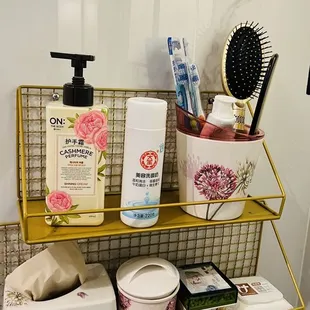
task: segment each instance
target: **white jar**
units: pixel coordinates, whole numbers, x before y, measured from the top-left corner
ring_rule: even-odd
[[[180,277],[177,268],[172,264],[164,259],[153,257],[136,257],[129,260],[120,266],[116,274],[117,285],[120,304],[119,305],[119,310],[143,310],[147,309],[156,310],[175,310],[177,295],[180,285]]]
[[[128,98],[127,105],[124,151],[123,173],[122,180],[121,207],[129,207],[151,205],[156,205],[160,203],[160,199],[165,142],[167,107],[167,102],[163,100],[143,97]],[[122,222],[129,226],[141,228],[153,226],[158,220],[159,211],[157,207],[153,209],[133,210],[121,212],[121,218]]]

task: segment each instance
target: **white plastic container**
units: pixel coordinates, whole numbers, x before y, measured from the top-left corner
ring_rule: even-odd
[[[208,139],[187,135],[177,130],[176,136],[177,145],[178,174],[180,202],[187,202],[247,197],[248,188],[252,180],[257,162],[259,158],[262,147],[263,138],[252,141],[223,141]],[[181,208],[186,212],[196,217],[209,220],[228,220],[237,218],[242,215],[244,208],[246,202],[240,202],[226,203],[223,205],[219,203],[200,205],[186,206]]]
[[[116,276],[118,291],[120,302],[120,310],[143,310],[147,309],[154,310],[174,310],[176,307],[177,294],[180,286],[179,281],[180,279],[178,270],[173,264],[161,258],[137,257],[124,263],[118,270]]]
[[[288,303],[283,297],[283,294],[276,288],[272,284],[262,277],[256,276],[252,277],[248,277],[231,279],[231,280],[237,287],[239,292],[238,297],[238,301],[237,310],[271,310],[286,310],[293,309],[293,306]]]
[[[123,173],[122,182],[121,207],[129,207],[149,205],[156,205],[160,203],[163,164],[165,144],[167,105],[166,101],[158,99],[143,97],[128,98],[127,105],[124,151]],[[140,210],[126,211],[121,212],[121,218],[122,222],[129,226],[136,227],[148,227],[153,226],[157,222],[160,211],[156,208]]]
[[[207,117],[207,121],[202,129],[201,136],[208,137],[212,134],[214,130],[214,126],[210,125],[211,124],[221,128],[228,128],[233,129],[236,120],[233,111],[233,104],[237,101],[234,97],[222,95],[216,95],[215,98],[212,109],[212,111]]]

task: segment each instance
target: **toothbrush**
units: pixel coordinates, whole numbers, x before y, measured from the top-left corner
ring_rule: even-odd
[[[205,114],[203,110],[199,91],[200,79],[197,66],[196,64],[190,64],[190,59],[188,49],[188,42],[184,37],[183,40],[183,46],[186,66],[189,78],[189,89],[191,98],[191,102],[193,113],[195,116],[204,120],[205,120]]]
[[[192,100],[194,103],[195,108],[197,112],[197,117],[202,119],[204,120],[206,119],[205,114],[203,110],[201,100],[199,88],[200,82],[200,78],[197,66],[196,64],[191,64],[190,67],[190,71],[192,86],[193,91],[192,96],[193,97]]]
[[[186,67],[185,63],[184,63],[181,55],[177,54],[175,57],[178,68],[178,84],[179,86],[178,99],[181,95],[184,103],[185,100],[187,104],[186,109],[189,112],[193,114],[191,99],[189,88],[189,75],[186,69]]]
[[[192,76],[190,70],[189,62],[188,49],[188,41],[184,38],[182,38],[183,47],[184,53],[184,64],[185,70],[187,73],[187,77],[188,89],[191,105],[193,113],[197,118],[198,114],[198,113],[196,105],[194,101],[193,94],[194,93],[192,81]]]
[[[174,82],[175,86],[177,86],[178,76],[178,70],[173,54],[173,50],[176,48],[181,48],[177,40],[173,40],[173,38],[172,37],[168,37],[167,41],[168,45],[168,50],[170,58],[171,66],[173,74]]]
[[[182,58],[182,52],[181,43],[178,38],[168,37],[167,44],[168,42],[168,50],[170,58],[171,66],[173,74],[174,82],[176,90],[177,99],[177,103],[180,107],[189,112],[192,113],[190,106],[190,96],[186,93],[188,93],[187,88],[187,74],[184,70],[184,66]]]

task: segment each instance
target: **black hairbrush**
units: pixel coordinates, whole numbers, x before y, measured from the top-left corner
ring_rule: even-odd
[[[271,58],[268,65],[264,79],[262,85],[260,93],[258,98],[257,103],[254,114],[249,133],[249,135],[255,135],[257,131],[260,120],[262,113],[264,103],[269,87],[270,83],[274,70],[278,58],[278,54],[274,54]]]
[[[245,102],[254,97],[258,96],[271,54],[271,46],[265,31],[263,31],[263,27],[259,27],[258,24],[245,22],[238,25],[233,29],[229,36],[224,49],[222,64],[222,81],[224,89],[227,94]]]

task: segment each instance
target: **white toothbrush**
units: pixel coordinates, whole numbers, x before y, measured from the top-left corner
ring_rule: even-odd
[[[191,73],[189,64],[188,47],[188,43],[186,39],[184,38],[182,39],[184,54],[184,60],[185,70],[187,73],[188,79],[187,77],[188,85],[188,90],[190,98],[192,113],[197,117],[198,117],[196,105],[194,101],[194,99],[192,95],[194,92],[191,77]]]
[[[173,74],[174,82],[175,86],[177,86],[178,76],[178,70],[173,54],[173,52],[175,48],[179,48],[180,50],[181,46],[178,44],[179,40],[177,39],[173,39],[172,37],[168,37],[167,41],[168,45],[168,50],[170,58],[171,66]]]
[[[177,97],[177,101],[178,105],[188,112],[192,113],[191,104],[191,100],[188,88],[188,74],[185,69],[184,60],[184,56],[182,53],[182,49],[181,42],[178,38],[168,37],[168,50],[170,58],[171,66],[173,72],[173,76],[176,90]]]
[[[202,107],[201,99],[200,94],[199,88],[200,82],[200,78],[197,66],[196,64],[191,64],[190,67],[190,71],[192,86],[193,91],[192,95],[193,94],[192,98],[197,112],[197,114],[196,116],[204,120],[205,120],[205,113]]]

